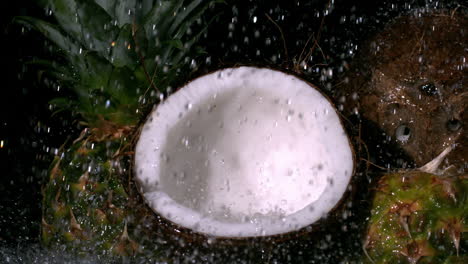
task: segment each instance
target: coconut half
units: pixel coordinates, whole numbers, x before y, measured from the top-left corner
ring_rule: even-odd
[[[348,138],[333,105],[314,87],[302,80],[279,71],[250,67],[240,67],[221,70],[196,79],[183,87],[154,109],[145,123],[136,147],[135,161],[136,179],[146,202],[156,213],[176,224],[210,236],[223,237],[252,237],[276,235],[301,229],[317,221],[332,210],[345,193],[354,169],[353,153]]]

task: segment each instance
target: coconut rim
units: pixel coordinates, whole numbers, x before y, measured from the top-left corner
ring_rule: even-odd
[[[274,72],[274,74],[283,74],[285,78],[292,78],[318,93],[321,97],[334,112],[338,120],[337,124],[342,130],[345,139],[349,148],[351,161],[351,167],[349,176],[345,175],[341,177],[347,176],[347,182],[343,185],[343,189],[339,192],[341,195],[338,199],[331,196],[334,201],[333,206],[329,207],[329,211],[324,211],[319,217],[315,217],[315,220],[309,221],[304,225],[297,226],[288,230],[270,234],[266,234],[240,235],[219,235],[197,230],[189,226],[176,222],[151,205],[144,193],[144,189],[143,182],[137,178],[138,173],[136,164],[137,150],[135,153],[132,164],[134,168],[130,171],[133,175],[132,180],[135,182],[137,191],[141,196],[148,209],[160,220],[166,222],[166,226],[183,236],[189,235],[190,238],[197,240],[199,239],[214,238],[218,241],[231,241],[235,240],[242,241],[256,239],[277,238],[287,239],[289,237],[296,237],[302,234],[312,232],[317,229],[312,227],[322,224],[325,219],[335,214],[337,209],[343,206],[343,202],[352,196],[354,188],[348,188],[353,181],[357,167],[356,160],[356,155],[353,143],[350,139],[348,126],[344,126],[343,117],[329,97],[322,92],[319,88],[306,80],[298,76],[296,72],[291,72],[286,69],[278,68],[270,65],[266,66],[262,66],[247,64],[236,64],[233,66],[220,68],[215,70],[209,71],[194,78],[186,82],[160,102],[155,104],[142,120],[135,136],[134,147],[137,148],[139,144],[141,135],[145,126],[152,117],[152,114],[156,112],[171,96],[200,79],[220,72],[233,71],[243,68],[249,69],[255,71],[263,71]],[[330,201],[323,201],[322,196],[325,191],[329,190],[329,186],[328,182],[324,190],[317,200],[313,201],[312,204],[318,201],[324,204]],[[310,203],[306,207],[287,216],[289,218],[302,211],[308,210],[311,205]],[[194,209],[183,206],[186,214]],[[177,125],[177,119],[174,118],[173,127]],[[338,193],[335,188],[331,188],[336,191],[331,193]],[[334,175],[333,179],[340,178]],[[201,217],[201,221],[205,220]]]

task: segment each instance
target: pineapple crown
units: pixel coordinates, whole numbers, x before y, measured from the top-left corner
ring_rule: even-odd
[[[59,84],[69,88],[75,96],[71,98],[55,98],[50,102],[60,110],[74,110],[80,114],[89,127],[99,127],[103,120],[118,125],[135,125],[141,118],[139,108],[146,103],[154,102],[185,71],[181,70],[188,59],[203,51],[194,45],[206,28],[201,22],[201,17],[204,11],[218,1],[212,0],[196,0],[190,1],[174,0],[41,0],[39,2],[54,16],[56,23],[52,24],[42,20],[30,17],[17,17],[15,22],[31,27],[40,32],[57,46],[59,50],[56,61],[39,62],[43,66],[47,66],[47,72],[56,79]]]

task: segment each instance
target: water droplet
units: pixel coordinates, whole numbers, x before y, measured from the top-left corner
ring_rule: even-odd
[[[186,176],[186,173],[182,171],[182,173],[181,171],[178,175],[178,179],[180,180],[184,180]]]
[[[438,94],[439,91],[438,90],[434,83],[430,82],[428,83],[426,83],[420,86],[420,90],[426,95],[428,96],[432,96]]]
[[[209,113],[214,112],[212,111],[216,108],[216,104],[213,104],[208,106],[208,111]]]
[[[406,125],[401,125],[396,129],[395,134],[396,139],[404,143],[408,141],[411,135],[411,129]]]
[[[166,163],[169,163],[170,159],[170,157],[164,153],[161,153],[160,158],[161,156],[162,161]]]
[[[197,66],[197,64],[195,60],[193,58],[190,63],[190,67],[191,69],[195,69]]]
[[[226,185],[226,190],[229,191],[230,191],[230,183],[229,179],[226,179],[224,183],[225,187]]]
[[[260,33],[257,29],[254,33],[254,37],[257,38],[261,37],[260,36]]]
[[[189,146],[189,141],[188,137],[184,136],[181,141],[182,145],[183,145],[188,148]]]
[[[447,128],[448,130],[453,132],[457,131],[461,128],[462,124],[459,120],[456,119],[452,119],[447,122]]]

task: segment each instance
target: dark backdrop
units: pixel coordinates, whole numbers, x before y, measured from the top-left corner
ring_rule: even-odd
[[[12,22],[14,17],[25,15],[48,19],[45,15],[45,11],[38,7],[35,0],[18,0],[2,2],[1,29],[2,36],[0,55],[2,66],[1,74],[0,103],[0,243],[11,245],[22,243],[36,242],[39,236],[39,228],[41,212],[41,185],[47,178],[47,169],[53,158],[52,152],[63,143],[67,135],[72,135],[76,129],[64,122],[65,116],[52,117],[48,107],[48,101],[55,96],[55,92],[46,86],[37,68],[26,64],[34,58],[47,58],[49,45],[40,34],[26,30]]]

